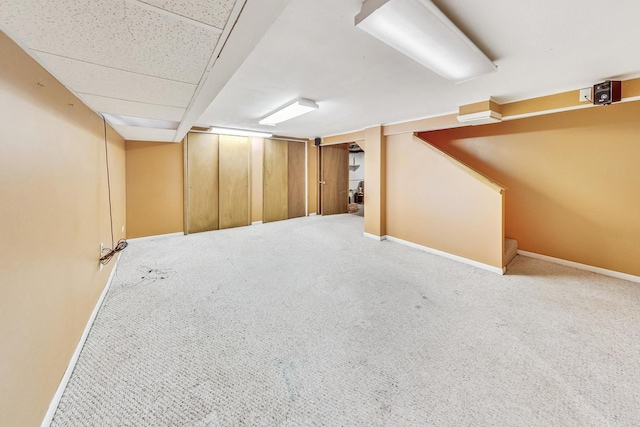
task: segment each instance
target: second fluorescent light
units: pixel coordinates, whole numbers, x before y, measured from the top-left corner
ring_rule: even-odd
[[[447,79],[457,83],[464,82],[486,73],[495,71],[496,67],[486,55],[470,40],[429,0],[367,0],[362,4],[361,13],[354,18],[356,26]]]
[[[259,124],[274,126],[277,124],[312,111],[319,108],[317,103],[308,99],[300,99],[277,110],[266,117],[259,121]]]
[[[270,133],[247,130],[215,127],[211,127],[208,132],[221,135],[241,136],[269,138],[273,135]]]

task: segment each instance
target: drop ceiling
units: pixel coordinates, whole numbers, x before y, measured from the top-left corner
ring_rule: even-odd
[[[388,124],[457,112],[458,106],[493,98],[499,102],[508,102],[587,87],[609,78],[624,79],[640,75],[639,25],[640,1],[620,0],[613,5],[600,0],[515,2],[508,0],[473,2],[461,0],[435,0],[436,5],[497,65],[498,71],[461,84],[451,83],[353,26],[362,0],[117,0],[103,3],[89,0],[0,0],[0,28],[16,41],[92,109],[100,113],[173,122],[174,129],[153,127],[153,120],[142,126],[112,125],[127,140],[179,141],[191,126],[216,126],[268,131],[280,135],[305,138],[343,133],[379,124]],[[259,120],[281,106],[301,97],[316,100],[320,109],[272,127],[258,124]]]

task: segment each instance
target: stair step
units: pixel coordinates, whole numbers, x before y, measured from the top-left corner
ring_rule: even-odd
[[[504,251],[504,255],[503,260],[505,268],[509,262],[516,256],[517,252],[518,245],[516,240],[507,238],[506,240],[505,238]]]

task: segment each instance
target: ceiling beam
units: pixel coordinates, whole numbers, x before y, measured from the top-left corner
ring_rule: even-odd
[[[217,96],[279,16],[291,0],[246,0],[244,6],[233,19],[237,19],[226,41],[219,51],[215,52],[211,62],[204,74],[187,109],[186,113],[175,134],[173,141],[180,142]]]

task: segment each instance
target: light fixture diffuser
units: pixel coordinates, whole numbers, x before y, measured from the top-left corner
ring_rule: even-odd
[[[216,127],[212,127],[208,130],[211,133],[223,135],[239,136],[256,137],[268,138],[273,137],[271,133],[255,131],[247,130],[226,128]]]
[[[495,64],[478,48],[429,0],[366,0],[363,4],[360,12],[355,19],[355,25],[361,29],[447,79],[458,83],[470,80],[478,76],[496,70]]]
[[[167,120],[143,118],[138,117],[106,113],[101,113],[104,118],[112,125],[130,126],[139,127],[159,129],[176,130],[180,122]]]
[[[307,99],[301,98],[275,111],[266,117],[259,121],[259,124],[274,126],[280,123],[307,113],[319,108],[317,102]]]

